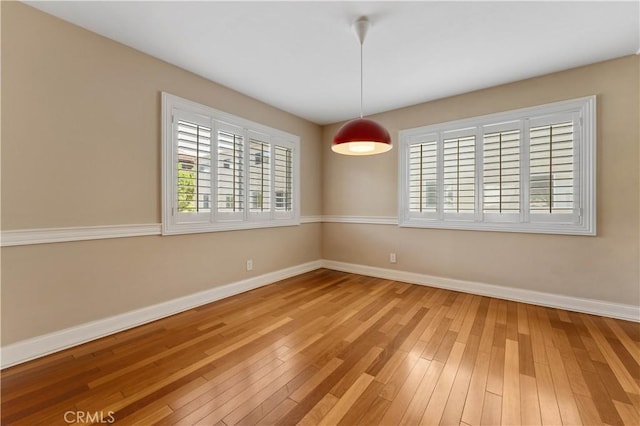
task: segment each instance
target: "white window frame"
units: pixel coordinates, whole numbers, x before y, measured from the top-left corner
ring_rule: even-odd
[[[254,122],[162,91],[161,101],[162,173],[162,235],[172,235],[299,225],[300,221],[300,137],[295,135]],[[177,136],[176,130],[178,117],[196,118],[198,122],[211,128],[211,156],[212,192],[210,196],[211,213],[177,213]],[[275,193],[273,184],[271,186],[271,211],[258,214],[251,214],[248,169],[249,160],[249,134],[267,135],[270,141],[271,157],[275,146],[281,146],[292,150],[292,202],[290,211],[275,211]],[[231,213],[218,212],[218,133],[218,129],[230,129],[231,127],[243,135],[244,151],[243,212]],[[273,182],[274,167],[271,168],[271,178]]]
[[[398,225],[404,227],[412,227],[534,233],[596,236],[596,95],[582,98],[426,126],[403,130],[399,134],[399,188]],[[574,208],[572,214],[537,214],[529,212],[529,130],[531,126],[550,121],[555,121],[561,117],[571,117],[574,123]],[[520,163],[520,214],[506,214],[501,218],[499,213],[483,213],[483,135],[501,128],[519,128],[521,132]],[[466,214],[464,218],[443,213],[442,148],[445,135],[476,133],[476,169],[475,213],[471,220]],[[409,211],[409,149],[411,145],[435,137],[437,144],[437,214],[426,214]]]

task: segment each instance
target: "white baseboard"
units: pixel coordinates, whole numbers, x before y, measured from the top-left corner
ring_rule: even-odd
[[[127,329],[131,328],[199,306],[244,292],[304,273],[315,270],[322,267],[322,261],[318,260],[253,277],[158,304],[61,330],[14,343],[1,348],[0,365],[2,369],[46,355],[96,339]]]
[[[341,271],[439,288],[447,289],[467,293],[544,306],[632,321],[640,323],[640,306],[622,304],[535,291],[495,285],[478,282],[460,280],[433,276],[409,272],[327,260],[323,260],[322,265],[326,268]]]
[[[0,365],[2,369],[18,364],[121,331],[131,328],[199,306],[244,292],[323,267],[328,269],[364,275],[474,294],[598,315],[631,321],[640,322],[640,306],[628,305],[513,288],[483,283],[438,277],[409,272],[327,260],[317,260],[222,286],[136,310],[14,343],[1,348]]]

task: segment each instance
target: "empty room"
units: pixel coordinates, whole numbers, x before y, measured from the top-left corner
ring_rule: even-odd
[[[436,2],[1,1],[0,267],[1,325],[1,425],[117,424],[122,425],[640,425],[640,1]]]

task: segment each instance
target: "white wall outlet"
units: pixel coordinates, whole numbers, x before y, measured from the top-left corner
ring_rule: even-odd
[[[396,253],[390,253],[389,256],[389,262],[393,264],[395,264],[397,262]]]
[[[251,271],[253,268],[253,261],[254,260],[250,259],[246,261],[246,269],[247,271]]]

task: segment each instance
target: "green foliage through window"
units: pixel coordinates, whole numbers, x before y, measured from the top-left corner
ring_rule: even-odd
[[[184,170],[182,162],[178,162],[178,212],[196,212],[196,176],[194,170]]]

